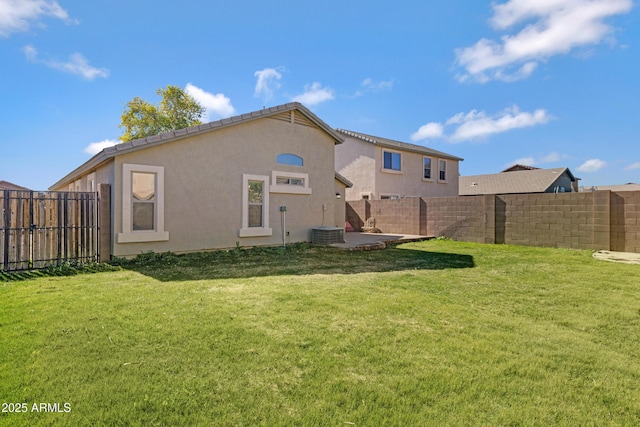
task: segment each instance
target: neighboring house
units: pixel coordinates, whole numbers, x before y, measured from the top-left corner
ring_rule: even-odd
[[[25,187],[20,186],[4,180],[0,180],[0,191],[5,190],[29,191],[29,189]]]
[[[311,229],[316,226],[344,226],[345,210],[344,190],[351,183],[334,172],[334,146],[343,142],[341,136],[300,103],[291,103],[177,131],[119,144],[103,150],[52,186],[52,190],[92,190],[102,183],[111,184],[112,256],[131,256],[146,252],[182,252],[241,246],[276,245],[284,243],[310,241]]]
[[[612,191],[620,192],[621,191],[640,191],[640,184],[632,183],[626,183],[628,184],[612,185],[595,186],[587,187],[580,187],[580,192],[605,191],[607,190]]]
[[[335,164],[336,170],[354,184],[346,190],[346,197],[348,201],[363,199],[390,199],[414,197],[458,196],[459,162],[464,159],[422,146],[392,140],[341,129],[336,130],[344,139],[344,143],[336,147]]]
[[[500,173],[494,174],[467,176],[460,176],[459,195],[509,194],[526,193],[555,193],[576,192],[578,188],[578,180],[568,168],[542,169],[519,165],[515,165]]]

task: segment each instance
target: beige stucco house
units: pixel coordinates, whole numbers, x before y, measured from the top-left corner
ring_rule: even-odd
[[[291,103],[173,132],[119,144],[105,149],[53,185],[52,190],[94,191],[100,183],[111,184],[111,255],[120,257],[137,255],[143,252],[183,252],[242,246],[277,245],[284,243],[310,241],[312,228],[319,226],[344,226],[345,210],[345,188],[351,184],[334,170],[334,146],[343,142],[341,136],[300,103]]]
[[[411,197],[433,197],[458,196],[459,163],[461,158],[425,147],[337,128],[337,133],[344,138],[344,143],[336,147],[335,170],[354,184],[346,190],[346,197],[348,201],[364,199],[393,199]]]

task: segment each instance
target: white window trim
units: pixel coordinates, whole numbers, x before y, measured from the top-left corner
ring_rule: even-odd
[[[117,243],[133,243],[146,242],[165,241],[169,240],[169,233],[164,230],[164,167],[143,165],[127,164],[123,164],[122,187],[122,226],[123,232],[117,234]],[[151,231],[136,231],[132,230],[132,172],[153,173],[156,175],[156,185],[155,224],[155,230]]]
[[[404,158],[403,152],[398,151],[390,149],[384,149],[383,147],[382,151],[381,166],[381,172],[386,173],[392,174],[403,175],[404,174],[404,170],[403,166]],[[392,169],[388,169],[384,167],[384,153],[386,152],[398,154],[400,155],[400,169],[398,170]]]
[[[448,162],[444,159],[437,159],[438,167],[438,172],[437,179],[439,183],[447,183],[448,181],[447,177],[448,175],[448,171],[449,167],[448,166]],[[440,179],[440,174],[441,170],[440,167],[440,163],[441,161],[445,162],[445,168],[444,170],[445,174],[445,178],[444,180]]]
[[[86,191],[94,191],[94,192],[97,191],[97,186],[95,181],[96,179],[96,177],[95,173],[90,173],[92,174],[88,174],[86,180]],[[92,181],[93,183],[93,190],[92,190],[91,185]]]
[[[360,195],[360,199],[363,200],[372,200],[373,198],[373,194],[370,192],[361,192]],[[367,196],[367,199],[364,198],[364,196]]]
[[[432,157],[427,156],[423,156],[422,171],[422,181],[427,182],[433,182],[434,180],[433,175],[434,177],[434,167],[433,169],[434,162],[434,158]],[[425,178],[424,175],[424,159],[430,159],[431,161],[431,178]]]
[[[308,175],[309,174],[278,171],[272,171],[272,175],[271,180],[272,184],[269,188],[270,193],[274,193],[297,194],[308,195],[312,194],[312,190],[309,186],[309,179]],[[277,184],[277,177],[284,178],[304,179],[304,186],[280,184]]]
[[[239,237],[259,237],[272,236],[272,229],[268,228],[269,222],[269,191],[266,190],[269,188],[269,177],[267,176],[244,174],[242,182],[243,187],[242,192],[242,227],[239,231]],[[248,189],[249,181],[263,181],[263,227],[249,227],[249,199]]]

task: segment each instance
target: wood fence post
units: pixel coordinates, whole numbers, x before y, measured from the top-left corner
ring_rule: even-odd
[[[111,192],[109,184],[98,184],[98,196],[99,204],[98,215],[99,237],[98,247],[99,255],[98,262],[108,262],[111,258],[111,238],[112,234],[111,229],[112,225],[111,220]]]

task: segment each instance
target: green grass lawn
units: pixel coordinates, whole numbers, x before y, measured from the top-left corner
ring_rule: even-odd
[[[135,261],[120,261],[121,271],[0,283],[0,398],[6,411],[11,403],[26,403],[27,413],[0,413],[1,426],[77,425],[136,426],[284,426],[457,426],[536,425],[624,426],[640,424],[640,266],[610,263],[593,259],[590,252],[438,241],[428,241],[368,252],[345,252],[333,249],[301,247],[188,255],[146,255]],[[33,404],[48,403],[62,412],[34,412]]]

